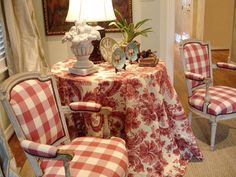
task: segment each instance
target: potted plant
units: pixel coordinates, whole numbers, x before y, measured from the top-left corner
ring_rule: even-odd
[[[117,20],[112,21],[109,25],[109,26],[113,25],[115,26],[123,32],[123,40],[121,42],[121,46],[124,45],[126,45],[132,41],[138,36],[141,35],[147,37],[147,33],[152,32],[152,28],[151,27],[143,29],[141,29],[139,28],[151,19],[145,19],[138,22],[136,24],[132,23],[128,23],[126,19],[121,15],[119,11],[115,9],[116,16],[118,17]]]

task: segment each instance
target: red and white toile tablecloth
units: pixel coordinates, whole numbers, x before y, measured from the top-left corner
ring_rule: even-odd
[[[94,101],[104,106],[109,106],[113,108],[110,118],[110,126],[112,135],[121,137],[126,140],[129,158],[129,176],[158,177],[167,177],[182,176],[185,172],[188,161],[193,155],[198,159],[202,159],[202,154],[197,146],[196,141],[191,128],[185,114],[182,106],[167,74],[165,65],[161,62],[155,67],[140,67],[136,64],[128,64],[125,70],[115,73],[115,69],[107,63],[98,64],[99,72],[89,76],[83,77],[73,75],[68,73],[68,68],[72,66],[75,61],[74,59],[70,59],[58,63],[53,66],[52,71],[57,80],[60,96],[63,104],[69,104],[70,102],[79,100],[84,101]],[[77,114],[72,121],[68,121],[71,136],[76,136],[84,131],[83,128],[84,123],[95,131],[99,131],[101,126],[91,122],[88,115],[84,117],[85,123],[80,121]]]

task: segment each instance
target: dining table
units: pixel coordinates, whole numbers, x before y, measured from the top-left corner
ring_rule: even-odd
[[[98,72],[87,76],[80,76],[69,73],[68,68],[72,67],[77,60],[73,58],[69,58],[53,65],[51,71],[56,80],[62,105],[68,105],[74,101],[92,101],[112,108],[109,118],[109,126],[112,136],[118,136],[125,140],[128,153],[129,165],[128,177],[175,177],[184,176],[188,162],[194,157],[199,160],[203,160],[203,156],[198,146],[189,121],[185,113],[182,105],[168,75],[165,63],[161,60],[156,66],[150,67],[140,67],[138,63],[131,63],[127,62],[125,69],[121,69],[117,72],[110,63],[104,62],[96,65]],[[82,113],[69,115],[71,116],[67,121],[71,137],[84,136],[86,132],[91,131],[99,134],[101,130],[101,123],[95,119],[91,118],[91,114]]]

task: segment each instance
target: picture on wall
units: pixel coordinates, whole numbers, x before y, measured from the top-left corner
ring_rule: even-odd
[[[43,0],[43,9],[44,17],[45,29],[46,35],[62,35],[67,31],[69,31],[70,27],[74,25],[73,23],[65,21],[69,5],[69,0]],[[112,0],[113,4],[113,8],[118,10],[122,15],[128,22],[132,22],[132,0]],[[99,22],[98,24],[103,27],[104,27],[106,32],[117,32],[119,31],[116,27],[112,26],[108,26],[109,22]]]

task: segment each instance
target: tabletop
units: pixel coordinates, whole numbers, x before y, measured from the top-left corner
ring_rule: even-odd
[[[166,68],[163,62],[159,62],[155,67],[140,67],[136,64],[127,64],[126,69],[115,73],[115,69],[108,63],[102,63],[98,65],[99,69],[98,73],[93,74],[85,77],[73,75],[68,72],[68,68],[72,66],[75,61],[74,59],[68,59],[54,65],[52,71],[57,81],[62,104],[68,104],[73,101],[94,101],[104,106],[109,106],[113,108],[109,121],[111,132],[113,136],[119,136],[125,139],[127,145],[129,161],[129,176],[151,176],[155,177],[162,176],[182,176],[185,172],[188,162],[193,156],[200,160],[203,158],[199,148],[198,147],[190,125],[174,88],[171,83],[167,73]],[[69,122],[71,127],[74,123],[74,128],[69,129],[79,132],[83,127],[82,122]],[[94,132],[99,129],[97,124],[91,125],[90,119],[86,118],[84,125],[90,126]]]

